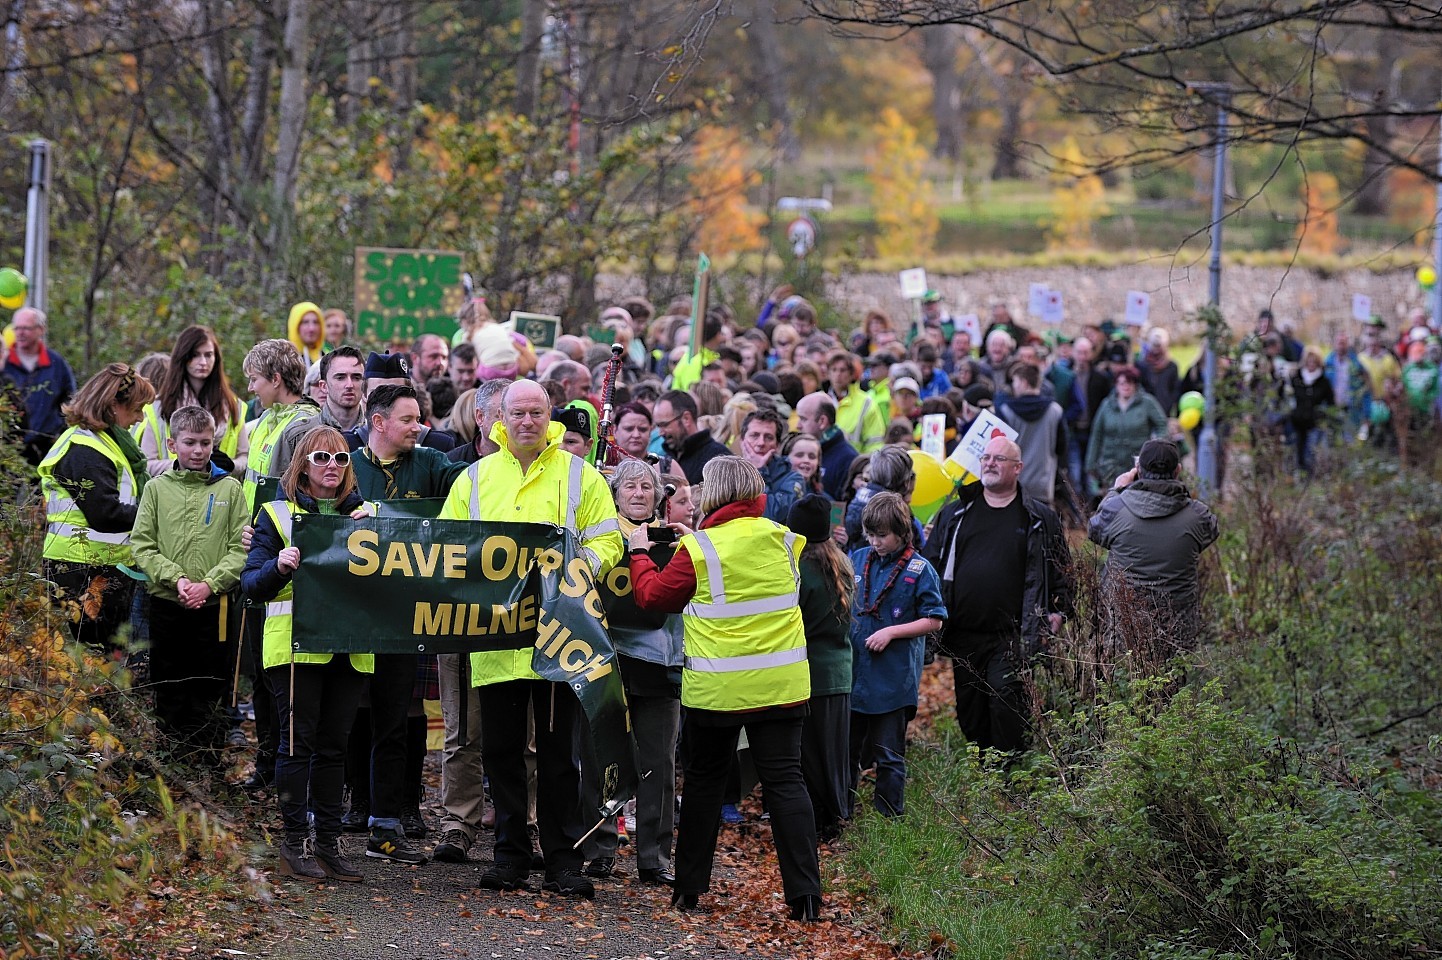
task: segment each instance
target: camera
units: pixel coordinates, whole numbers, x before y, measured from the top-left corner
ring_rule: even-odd
[[[673,544],[677,542],[678,538],[677,531],[670,527],[653,527],[648,530],[648,536],[653,543],[664,544]]]

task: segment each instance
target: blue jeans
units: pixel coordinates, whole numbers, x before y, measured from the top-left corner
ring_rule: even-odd
[[[904,811],[906,730],[912,710],[908,708],[901,708],[884,714],[863,714],[852,711],[850,737],[852,788],[855,790],[864,758],[874,761],[876,770],[874,806],[883,816],[900,816]]]

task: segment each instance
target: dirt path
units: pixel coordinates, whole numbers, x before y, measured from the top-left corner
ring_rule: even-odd
[[[561,960],[607,960],[699,957],[722,960],[747,956],[858,958],[897,957],[896,949],[860,925],[853,903],[836,876],[836,851],[822,848],[823,874],[828,876],[827,908],[819,925],[792,923],[781,896],[769,825],[760,821],[753,806],[746,824],[724,827],[718,846],[713,890],[696,913],[686,915],[669,908],[669,888],[641,885],[635,878],[635,862],[629,846],[619,850],[616,877],[598,881],[595,901],[575,900],[539,891],[540,873],[530,875],[535,892],[497,892],[477,889],[476,883],[489,860],[493,833],[483,833],[464,864],[433,863],[416,868],[365,858],[363,836],[346,836],[341,845],[366,877],[362,883],[314,885],[271,875],[269,901],[257,925],[262,932],[214,956],[248,955],[287,960],[442,960],[446,958],[557,958]],[[274,853],[258,845],[254,865],[261,872],[272,871]],[[269,804],[253,808],[257,819],[272,819]],[[432,823],[438,818],[432,801],[425,812]]]

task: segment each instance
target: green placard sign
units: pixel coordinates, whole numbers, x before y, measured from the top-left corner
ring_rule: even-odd
[[[457,329],[455,318],[463,302],[461,254],[455,252],[431,250],[357,247],[355,254],[355,313],[358,335],[376,337],[383,342],[409,341],[422,333],[436,333],[449,339]]]
[[[296,514],[292,533],[302,561],[293,578],[293,647],[298,652],[450,653],[531,650],[530,667],[545,680],[565,684],[577,697],[588,718],[599,770],[603,770],[603,812],[612,815],[634,791],[636,771],[623,689],[598,587],[574,532],[549,524],[482,522],[386,516],[360,520],[317,514]]]
[[[538,349],[548,349],[554,347],[560,334],[561,320],[559,316],[512,311],[508,320],[503,326],[522,334]]]

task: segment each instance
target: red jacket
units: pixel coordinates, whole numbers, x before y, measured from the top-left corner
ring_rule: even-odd
[[[632,551],[630,555],[634,598],[641,609],[663,613],[680,613],[695,594],[699,582],[689,552],[679,548],[664,569],[659,569],[644,551]],[[699,529],[707,529],[741,517],[760,518],[764,513],[766,498],[764,494],[752,500],[735,502],[719,508],[702,520]]]

